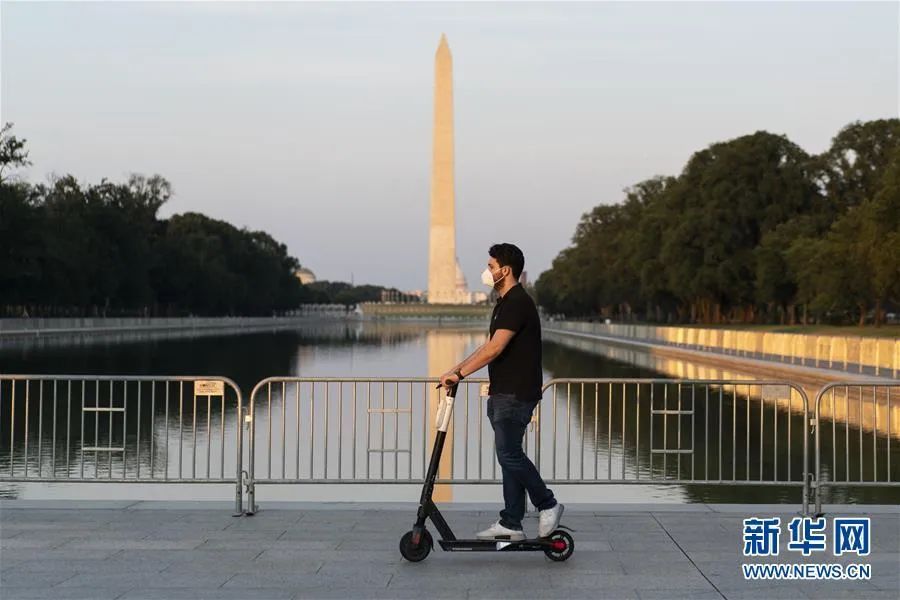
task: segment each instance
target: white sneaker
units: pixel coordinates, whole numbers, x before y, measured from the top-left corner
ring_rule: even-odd
[[[513,530],[502,526],[499,521],[499,520],[487,529],[479,532],[475,535],[477,539],[486,540],[497,540],[520,541],[525,539],[524,531],[520,530]]]
[[[546,510],[540,511],[539,516],[539,537],[543,538],[549,536],[559,525],[560,520],[564,510],[564,505],[558,502],[555,506]]]

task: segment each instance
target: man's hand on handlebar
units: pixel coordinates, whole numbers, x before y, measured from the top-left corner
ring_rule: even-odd
[[[443,386],[444,388],[448,390],[459,383],[459,377],[455,373],[449,372],[440,377],[440,382],[437,387],[439,388]]]

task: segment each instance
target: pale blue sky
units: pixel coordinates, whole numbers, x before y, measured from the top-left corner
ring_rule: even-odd
[[[171,180],[176,194],[161,214],[196,210],[241,226],[269,231],[318,276],[416,289],[426,285],[433,58],[441,32],[446,32],[455,61],[457,250],[471,288],[477,289],[489,244],[509,240],[522,246],[533,279],[569,241],[581,214],[598,204],[620,201],[623,188],[656,174],[677,174],[692,153],[714,142],[764,129],[786,134],[809,152],[822,152],[838,129],[851,121],[898,116],[898,3],[651,3],[493,4],[139,3],[2,3],[1,113],[29,143],[34,164],[25,175],[36,182],[52,173],[72,173],[83,181],[122,180],[129,172],[158,173]]]

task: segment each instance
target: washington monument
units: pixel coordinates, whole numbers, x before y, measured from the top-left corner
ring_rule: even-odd
[[[457,259],[455,245],[454,141],[452,59],[446,36],[442,34],[435,58],[433,149],[431,186],[428,290],[428,302],[440,304],[471,304],[471,297]]]

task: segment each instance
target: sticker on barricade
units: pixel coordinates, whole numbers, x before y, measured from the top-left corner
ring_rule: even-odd
[[[219,380],[196,380],[194,383],[194,393],[195,397],[200,396],[224,396],[224,382]]]

